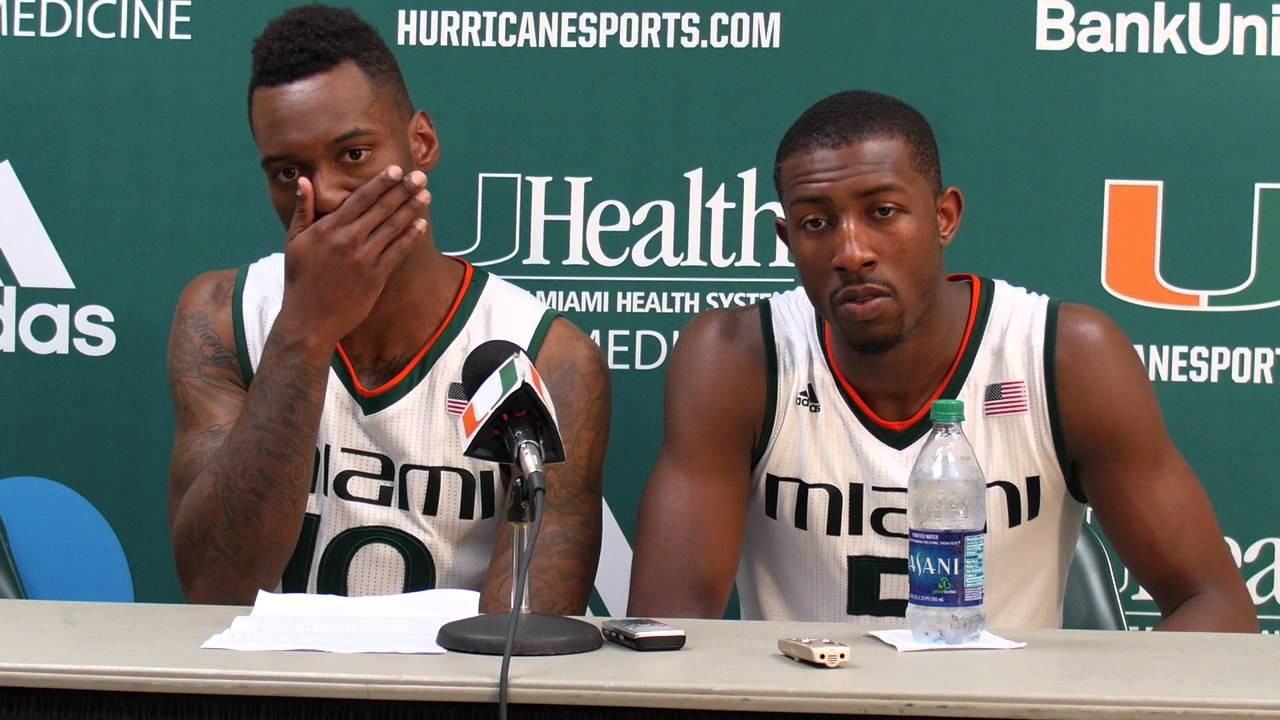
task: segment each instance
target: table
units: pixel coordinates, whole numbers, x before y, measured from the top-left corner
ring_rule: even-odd
[[[597,653],[547,658],[516,658],[511,665],[511,703],[591,708],[647,708],[673,711],[777,712],[930,717],[1049,718],[1280,717],[1280,639],[1259,635],[1038,630],[995,632],[1030,644],[1021,650],[898,653],[849,624],[680,620],[690,639],[679,652],[641,653],[608,643]],[[31,692],[39,702],[54,702],[61,692],[98,691],[112,698],[221,696],[261,699],[265,696],[338,701],[391,701],[387,707],[423,708],[393,702],[494,703],[500,658],[452,653],[434,656],[212,651],[198,645],[249,609],[241,607],[144,604],[111,604],[0,600],[0,703],[7,694],[12,708]],[[777,637],[818,635],[849,643],[853,663],[833,671],[796,664],[776,652]],[[492,705],[473,705],[482,717],[491,717]]]

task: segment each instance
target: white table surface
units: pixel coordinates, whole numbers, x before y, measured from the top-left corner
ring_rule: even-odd
[[[682,651],[640,653],[607,642],[601,650],[583,655],[514,659],[511,668],[510,702],[714,710],[1014,718],[1280,717],[1280,638],[1257,635],[1039,630],[994,632],[1029,644],[1025,649],[899,653],[852,625],[830,624],[680,620],[672,622],[686,629],[689,641]],[[240,652],[199,649],[200,644],[249,609],[241,607],[0,600],[0,686],[147,692],[466,702],[494,702],[500,658],[450,653],[443,655],[341,655],[307,652]],[[851,645],[852,663],[832,671],[798,664],[777,653],[776,640],[785,636],[825,636]]]

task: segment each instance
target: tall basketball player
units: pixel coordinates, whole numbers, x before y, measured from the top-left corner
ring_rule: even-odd
[[[380,594],[440,587],[481,589],[483,610],[503,610],[510,604],[510,527],[504,520],[504,484],[497,466],[462,457],[456,413],[462,363],[472,348],[489,339],[505,339],[526,347],[553,393],[569,462],[551,469],[542,535],[531,566],[534,609],[572,615],[585,611],[599,554],[602,466],[610,411],[608,374],[598,349],[583,333],[518,288],[436,250],[426,180],[439,158],[440,141],[426,112],[414,110],[396,61],[375,30],[349,11],[307,5],[272,21],[255,44],[249,93],[250,123],[271,200],[286,229],[281,250],[241,268],[203,273],[185,289],[175,315],[168,358],[177,423],[171,470],[169,509],[179,579],[188,598],[196,602],[251,603],[258,588],[346,594]]]
[[[664,444],[643,498],[631,589],[632,615],[720,617],[736,579],[743,618],[857,622],[905,614],[907,582],[906,480],[929,428],[928,407],[935,398],[959,398],[966,403],[965,429],[989,481],[986,610],[993,627],[1060,627],[1064,585],[1087,501],[1118,551],[1163,612],[1162,629],[1258,631],[1254,609],[1204,491],[1164,429],[1154,393],[1127,338],[1103,313],[971,274],[946,275],[942,255],[960,227],[964,199],[956,187],[943,187],[935,137],[923,116],[899,100],[867,92],[845,92],[826,99],[807,110],[786,133],[776,155],[775,180],[785,215],[776,229],[793,254],[803,287],[748,308],[705,312],[681,335],[669,373]]]

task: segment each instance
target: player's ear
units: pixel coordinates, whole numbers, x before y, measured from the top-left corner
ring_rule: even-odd
[[[433,123],[425,111],[419,110],[413,113],[408,125],[409,143],[414,165],[423,172],[430,173],[438,163],[439,157],[439,141]]]
[[[958,188],[953,186],[945,188],[936,200],[936,208],[940,242],[941,246],[945,247],[949,245],[958,231],[963,213],[964,205],[963,195]]]
[[[775,218],[775,231],[778,238],[781,242],[789,248],[789,238],[788,229],[786,224],[785,217]]]

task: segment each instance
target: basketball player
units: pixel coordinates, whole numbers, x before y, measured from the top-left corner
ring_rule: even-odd
[[[828,97],[805,112],[786,133],[776,155],[775,180],[785,215],[776,229],[793,254],[803,287],[748,308],[704,312],[682,333],[669,371],[664,444],[642,501],[632,579],[631,615],[720,617],[736,577],[743,618],[859,622],[906,612],[906,481],[930,427],[928,409],[934,398],[959,398],[966,404],[965,430],[986,473],[988,510],[986,612],[993,627],[1055,627],[1061,625],[1064,585],[1087,500],[1124,561],[1161,608],[1163,629],[1258,631],[1254,609],[1201,485],[1166,433],[1151,385],[1125,334],[1102,313],[975,275],[944,273],[943,252],[956,236],[964,207],[960,190],[943,186],[933,130],[916,110],[897,100],[862,91]]]
[[[506,339],[528,349],[555,400],[569,462],[550,469],[545,518],[531,570],[534,609],[568,615],[585,611],[599,555],[602,465],[609,419],[609,378],[598,349],[585,335],[520,289],[436,250],[425,178],[436,165],[441,145],[428,114],[413,108],[396,61],[375,30],[350,11],[308,5],[288,12],[270,24],[255,44],[249,94],[250,120],[272,204],[287,229],[280,252],[241,268],[203,273],[185,289],[175,313],[168,358],[177,425],[172,461],[169,509],[179,579],[188,598],[195,602],[252,603],[258,588],[344,594],[385,594],[439,587],[480,589],[483,610],[509,608],[511,572],[509,524],[504,521],[504,483],[496,465],[463,458],[458,429],[461,367],[470,350],[488,339]]]

